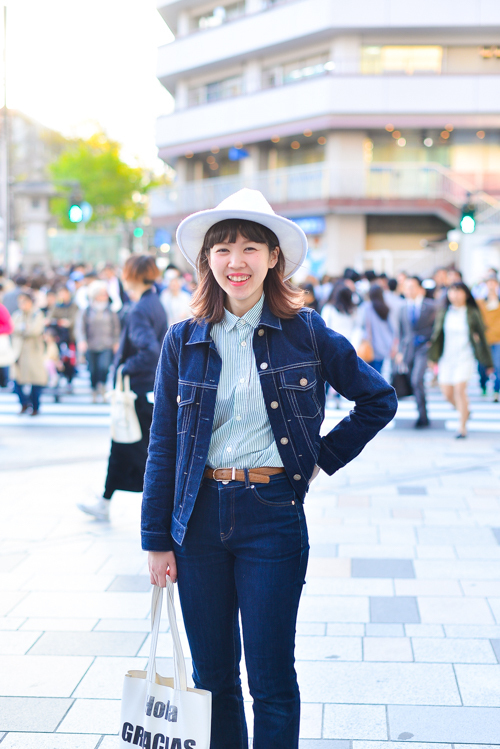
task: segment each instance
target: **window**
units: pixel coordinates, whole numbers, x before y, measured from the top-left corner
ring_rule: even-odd
[[[420,74],[424,73],[437,74],[441,73],[442,68],[443,48],[439,46],[366,46],[362,48],[361,63],[361,73],[366,74],[402,73],[409,75],[416,73]]]
[[[245,4],[244,0],[238,0],[240,1],[225,5],[216,6],[213,10],[192,18],[192,26],[193,30],[212,28],[221,25],[226,22],[245,14]]]
[[[322,75],[335,69],[335,64],[329,60],[329,54],[326,52],[314,56],[275,66],[264,69],[263,74],[263,88],[271,88],[282,85],[286,85],[307,78]]]
[[[244,89],[242,76],[235,76],[219,81],[211,82],[198,87],[189,89],[188,94],[188,106],[191,107],[238,96],[242,94]]]

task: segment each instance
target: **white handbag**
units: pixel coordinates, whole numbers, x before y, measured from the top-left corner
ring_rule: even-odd
[[[10,336],[7,334],[0,334],[0,367],[5,367],[10,366],[15,363],[17,358],[16,353],[12,344]]]
[[[165,678],[156,673],[155,661],[161,614],[163,589],[153,585],[151,614],[152,624],[150,654],[146,671],[128,671],[124,680],[121,709],[121,718],[119,734],[119,745],[121,749],[135,745],[150,749],[209,749],[211,729],[211,692],[187,687],[185,663],[177,626],[174,604],[174,586],[167,575],[167,609],[173,643],[174,678]]]
[[[119,367],[117,371],[115,388],[111,393],[111,436],[114,442],[119,443],[134,443],[139,442],[142,438],[142,431],[135,407],[136,394],[130,388],[130,379],[128,375],[122,376],[122,367]]]

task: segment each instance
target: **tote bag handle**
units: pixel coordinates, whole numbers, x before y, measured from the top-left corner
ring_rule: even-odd
[[[167,611],[173,643],[174,677],[174,687],[176,690],[187,691],[187,682],[185,662],[177,624],[174,603],[174,585],[171,581],[168,574],[166,580]],[[149,659],[147,669],[147,680],[154,683],[156,676],[156,654],[161,616],[163,589],[157,586],[153,586],[152,596],[151,617],[151,642]]]

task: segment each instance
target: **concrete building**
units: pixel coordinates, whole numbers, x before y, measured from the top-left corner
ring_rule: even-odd
[[[479,223],[496,223],[500,213],[500,4],[495,0],[377,0],[356,0],[348,4],[333,0],[233,0],[226,4],[188,0],[158,0],[158,9],[176,39],[159,49],[158,79],[175,97],[175,111],[157,120],[158,155],[176,169],[176,185],[156,191],[151,200],[152,223],[173,233],[180,219],[192,211],[213,207],[230,193],[244,186],[260,188],[277,211],[299,222],[309,236],[311,269],[337,275],[345,266],[378,268],[394,272],[401,266],[420,271],[424,265],[452,262],[458,256],[449,249],[446,233],[458,225],[462,206],[472,193]],[[488,231],[489,241],[500,262],[500,246]]]

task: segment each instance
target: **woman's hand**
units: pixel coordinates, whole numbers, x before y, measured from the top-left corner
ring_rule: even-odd
[[[161,552],[156,552],[150,551],[148,554],[148,563],[150,574],[150,578],[151,584],[161,587],[166,587],[166,576],[168,575],[174,584],[177,580],[177,571],[175,555],[173,551]]]

